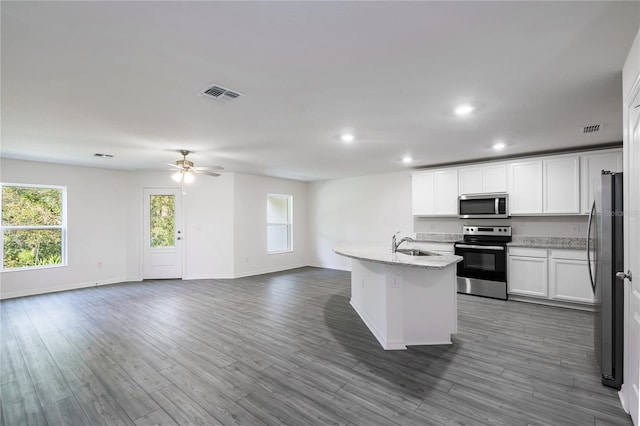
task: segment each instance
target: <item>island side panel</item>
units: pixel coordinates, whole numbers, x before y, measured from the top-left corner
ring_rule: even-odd
[[[391,306],[396,313],[402,302],[402,294],[401,281],[396,282],[398,286],[392,288],[388,266],[381,263],[352,259],[351,284],[351,304],[366,325],[384,349],[407,349],[403,342],[403,320],[402,315],[389,315]]]
[[[404,345],[420,345],[451,344],[451,334],[457,333],[457,299],[455,265],[442,269],[423,269],[394,267],[394,273],[402,274],[403,286],[403,310],[402,314],[404,322]]]

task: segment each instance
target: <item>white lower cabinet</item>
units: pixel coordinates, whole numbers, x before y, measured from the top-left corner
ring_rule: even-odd
[[[508,259],[508,289],[510,294],[541,297],[547,297],[548,293],[547,276],[548,262],[546,249],[524,248],[510,248]]]
[[[510,247],[508,254],[508,282],[509,294],[541,298],[556,301],[584,304],[593,304],[593,293],[591,287],[587,265],[586,252],[579,250],[571,250]]]
[[[573,250],[550,250],[549,292],[550,299],[563,300],[572,302],[593,303],[594,297],[590,281],[587,265],[586,253],[581,251]]]

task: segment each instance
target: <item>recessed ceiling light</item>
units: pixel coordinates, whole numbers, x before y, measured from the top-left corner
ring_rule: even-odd
[[[340,137],[341,140],[348,143],[354,141],[355,138],[353,134],[349,133],[343,133]]]
[[[467,115],[474,111],[475,107],[469,104],[464,104],[457,107],[456,107],[454,111],[456,115],[462,116]]]
[[[414,159],[410,156],[406,156],[402,158],[402,162],[406,164],[408,164],[412,162],[413,160]]]
[[[506,144],[503,142],[495,142],[492,148],[497,151],[500,151],[506,148]]]

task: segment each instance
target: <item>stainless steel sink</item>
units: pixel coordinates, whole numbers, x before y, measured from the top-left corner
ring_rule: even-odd
[[[397,249],[396,252],[397,253],[413,256],[440,256],[439,254],[431,252],[425,250],[413,249]]]

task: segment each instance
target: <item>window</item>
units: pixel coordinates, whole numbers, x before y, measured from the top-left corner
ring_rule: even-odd
[[[3,238],[2,253],[2,270],[11,270],[42,267],[61,266],[66,264],[66,187],[37,185],[1,183],[2,189],[0,196],[2,212],[1,229]]]
[[[289,195],[268,194],[267,199],[267,249],[268,253],[279,253],[292,251],[292,207],[293,197]]]
[[[173,195],[150,195],[150,248],[166,248],[175,247],[175,200]]]

